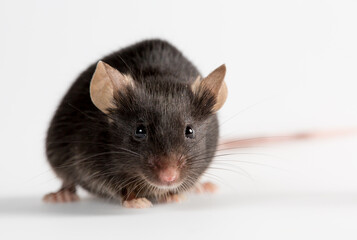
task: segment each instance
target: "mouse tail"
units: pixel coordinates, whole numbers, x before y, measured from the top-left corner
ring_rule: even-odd
[[[281,143],[285,143],[299,141],[317,139],[326,139],[345,136],[357,134],[357,128],[348,128],[350,129],[328,130],[322,131],[302,132],[293,134],[283,135],[268,136],[264,136],[249,138],[242,138],[222,139],[218,146],[218,150],[231,150],[239,148],[243,148],[256,147],[276,144]]]

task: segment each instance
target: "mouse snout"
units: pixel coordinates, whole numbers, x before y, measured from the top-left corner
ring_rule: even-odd
[[[164,169],[161,169],[158,174],[159,180],[163,183],[169,183],[173,182],[178,179],[179,175],[179,172],[177,168],[173,167],[168,167]]]
[[[149,165],[151,169],[152,176],[152,180],[158,184],[159,185],[169,185],[174,184],[174,183],[179,181],[181,176],[181,169],[185,162],[185,161],[182,156],[178,156],[173,154],[169,155],[161,156],[156,156],[150,159],[149,160]]]

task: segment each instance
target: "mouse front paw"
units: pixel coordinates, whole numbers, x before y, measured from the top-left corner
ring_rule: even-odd
[[[206,182],[202,183],[198,183],[193,189],[194,192],[197,193],[214,193],[218,191],[218,186],[216,184],[209,182]]]
[[[179,203],[184,201],[185,199],[186,201],[186,196],[183,194],[170,194],[170,195],[163,197],[159,199],[158,200],[159,203]]]
[[[127,200],[123,201],[123,206],[127,208],[135,208],[139,209],[144,208],[149,208],[153,206],[153,205],[148,199],[144,198],[133,198],[135,199]]]

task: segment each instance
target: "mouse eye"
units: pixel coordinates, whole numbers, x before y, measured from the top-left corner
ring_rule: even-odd
[[[194,139],[193,138],[195,137],[195,133],[193,129],[191,128],[193,127],[187,126],[185,130],[185,134],[186,138]]]
[[[146,138],[147,132],[146,127],[143,125],[139,125],[136,129],[135,134],[135,138],[139,140],[144,140],[142,139]]]

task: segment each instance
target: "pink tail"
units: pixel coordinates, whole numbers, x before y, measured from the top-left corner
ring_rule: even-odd
[[[225,139],[221,140],[217,150],[225,150],[238,148],[255,147],[266,145],[296,141],[315,139],[323,139],[336,137],[350,135],[357,134],[357,128],[352,128],[348,129],[338,130],[327,131],[305,132],[289,135],[273,136],[263,137],[259,137],[244,139]]]

